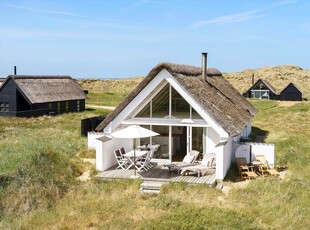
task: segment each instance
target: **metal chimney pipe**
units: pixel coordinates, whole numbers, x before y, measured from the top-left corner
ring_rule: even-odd
[[[207,81],[206,80],[207,72],[207,54],[209,53],[202,53],[202,76],[203,80]]]
[[[17,69],[15,65],[14,68],[14,75],[17,75]]]
[[[253,86],[255,82],[254,81],[254,73],[252,73],[252,84]]]

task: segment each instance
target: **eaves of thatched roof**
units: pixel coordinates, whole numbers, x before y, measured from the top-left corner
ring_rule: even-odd
[[[86,99],[86,96],[81,87],[76,81],[69,76],[41,76],[19,75],[10,75],[6,80],[12,79],[18,86],[23,93],[28,99],[32,104],[40,103],[44,103],[56,101],[60,101],[77,100]]]
[[[96,129],[98,132],[102,130],[129,104],[162,69],[166,69],[180,84],[191,96],[218,124],[222,126],[224,130],[232,136],[238,135],[253,117],[257,111],[226,79],[222,75],[220,71],[215,68],[208,68],[206,80],[203,80],[201,74],[201,68],[192,66],[167,63],[161,63],[151,70],[149,74],[143,79],[137,87],[133,89],[129,95],[125,98],[113,112],[109,114],[106,118]]]

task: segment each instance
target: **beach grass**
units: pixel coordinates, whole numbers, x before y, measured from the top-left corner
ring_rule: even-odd
[[[74,179],[91,166],[94,173],[94,166],[85,165],[80,158],[95,155],[86,147],[87,139],[80,136],[80,119],[109,112],[102,110],[88,110],[82,113],[70,113],[52,117],[24,118],[0,117],[0,229],[84,229],[88,228],[99,229],[308,229],[310,225],[309,215],[310,211],[310,168],[309,164],[310,160],[310,122],[309,102],[299,102],[290,106],[282,106],[278,101],[258,100],[250,100],[259,111],[253,121],[253,126],[260,134],[266,134],[265,141],[275,144],[276,163],[288,166],[283,180],[266,177],[242,183],[232,180],[223,181],[229,190],[225,191],[203,185],[188,186],[184,183],[165,185],[159,195],[139,194],[140,180],[119,180],[105,181],[94,179],[83,183]]]

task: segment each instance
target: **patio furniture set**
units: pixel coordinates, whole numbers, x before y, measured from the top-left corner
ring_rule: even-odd
[[[130,152],[125,152],[125,150],[123,147],[119,149],[115,149],[114,152],[118,165],[117,169],[130,170],[128,169],[134,168],[139,171],[143,170],[147,171],[153,167],[152,163],[150,162],[153,156],[155,151],[158,149],[159,145],[154,145],[144,149],[138,147],[138,149],[134,151],[134,150],[128,151]]]
[[[264,155],[256,155],[256,160],[253,161],[249,163],[248,164],[245,157],[236,158],[237,166],[238,164],[239,175],[244,179],[254,179],[258,177],[259,176],[269,176],[278,177],[280,176],[279,172],[275,169],[274,165],[268,163]]]
[[[116,169],[120,169],[127,170],[133,168],[139,171],[143,170],[148,171],[153,167],[151,160],[154,154],[158,149],[160,145],[149,145],[147,146],[138,146],[137,150],[132,150],[126,153],[123,147],[119,149],[114,150],[114,154],[116,158],[118,165]],[[182,162],[173,162],[170,164],[163,165],[167,167],[171,173],[176,171],[178,174],[182,175],[197,174],[199,178],[209,172],[214,172],[216,164],[215,154],[206,154],[201,162],[197,162],[196,160],[200,152],[193,150],[187,153]]]

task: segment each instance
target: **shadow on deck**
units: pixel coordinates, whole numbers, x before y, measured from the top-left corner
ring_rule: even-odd
[[[169,182],[183,182],[191,184],[206,184],[211,186],[215,185],[216,178],[215,177],[215,171],[207,174],[198,178],[197,174],[195,175],[180,175],[175,172],[171,172],[165,167],[161,165],[157,165],[148,171],[139,171],[135,172],[141,177],[139,179],[146,181]],[[128,170],[116,169],[115,170],[116,166],[107,170],[96,175],[96,178],[101,179],[130,179],[135,174],[133,169]]]

